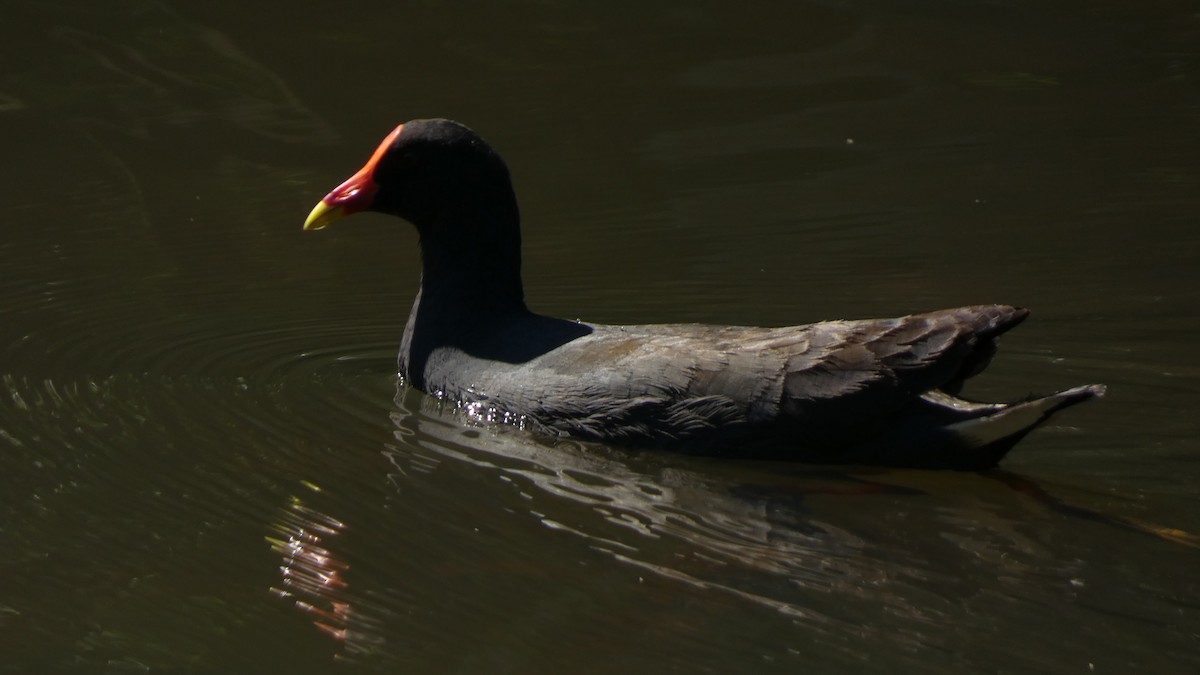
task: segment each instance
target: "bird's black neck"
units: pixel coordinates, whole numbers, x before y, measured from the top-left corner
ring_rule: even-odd
[[[424,368],[430,354],[439,347],[456,347],[468,353],[478,352],[490,336],[515,322],[522,322],[532,315],[525,306],[521,278],[521,244],[518,214],[514,198],[509,201],[479,201],[443,210],[436,219],[417,226],[421,237],[422,271],[420,290],[411,311],[402,346],[401,365],[405,375],[414,386],[424,389]]]
[[[501,203],[477,203],[443,211],[433,226],[420,228],[422,259],[421,302],[444,319],[462,318],[477,321],[491,315],[525,311],[521,271],[521,238],[516,204]]]

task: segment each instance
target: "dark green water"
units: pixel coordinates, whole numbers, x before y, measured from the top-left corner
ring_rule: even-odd
[[[1200,669],[1200,356],[1200,16],[1191,2],[830,2],[746,3],[292,4],[0,1],[0,142],[4,151],[0,302],[0,672],[666,672],[1193,673]],[[539,312],[613,323],[684,321],[769,325],[888,315],[969,303],[1010,302],[1035,309],[971,393],[1005,398],[1097,381],[1111,385],[1108,399],[1066,413],[1018,447],[1001,472],[970,474],[716,462],[559,444],[473,427],[418,393],[395,391],[395,353],[418,276],[415,234],[403,223],[365,215],[315,235],[299,229],[312,204],[355,169],[398,121],[446,116],[471,124],[508,158],[523,205],[527,299]]]

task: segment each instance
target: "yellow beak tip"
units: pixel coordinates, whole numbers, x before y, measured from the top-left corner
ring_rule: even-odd
[[[323,229],[334,222],[345,217],[344,208],[341,206],[330,206],[324,201],[320,201],[312,210],[304,223],[303,228],[304,231],[313,231]]]

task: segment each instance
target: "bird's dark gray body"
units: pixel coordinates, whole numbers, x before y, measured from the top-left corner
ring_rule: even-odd
[[[1016,404],[978,404],[952,396],[964,379],[983,367],[994,350],[994,337],[1024,319],[1026,310],[1005,306],[964,307],[892,319],[825,322],[801,326],[769,328],[675,324],[620,326],[578,323],[525,314],[492,323],[454,329],[453,335],[474,335],[476,339],[434,338],[435,347],[414,361],[411,346],[422,330],[419,298],[402,342],[401,368],[407,379],[428,393],[472,408],[478,417],[515,422],[542,433],[631,445],[649,445],[702,454],[953,468],[984,468],[995,465],[1024,434],[1054,410],[1097,393],[1092,387]],[[1025,418],[987,434],[988,421],[1003,412]],[[558,337],[521,353],[507,353],[508,345],[533,345],[549,333]]]
[[[888,319],[837,321],[777,328],[677,324],[621,326],[580,323],[536,315],[526,309],[521,288],[519,220],[507,170],[499,156],[467,128],[447,120],[423,120],[399,126],[361,173],[379,185],[373,202],[364,207],[404,217],[415,224],[421,237],[423,277],[402,341],[400,367],[407,381],[423,391],[542,433],[708,454],[972,469],[993,467],[1010,447],[1054,411],[1104,392],[1093,384],[1014,404],[977,404],[955,397],[963,381],[983,369],[995,351],[995,338],[1027,317],[1027,310],[1001,305],[963,307]],[[325,198],[324,205],[345,202],[356,195],[353,179]],[[322,227],[333,219],[320,204],[305,226]]]

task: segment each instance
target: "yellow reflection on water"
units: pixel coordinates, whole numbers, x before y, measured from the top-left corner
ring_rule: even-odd
[[[272,526],[279,536],[266,538],[273,551],[281,556],[279,583],[270,589],[273,594],[292,601],[297,608],[310,615],[315,626],[323,632],[340,641],[345,641],[352,612],[352,604],[346,595],[347,583],[342,576],[349,566],[326,547],[326,542],[340,533],[346,527],[341,521],[308,507],[299,497],[293,497],[291,503],[280,512],[279,521]],[[319,491],[316,485],[306,484],[312,490]]]

